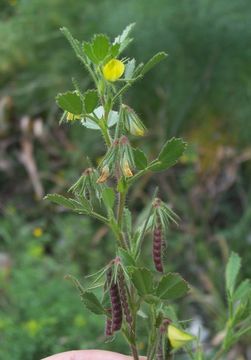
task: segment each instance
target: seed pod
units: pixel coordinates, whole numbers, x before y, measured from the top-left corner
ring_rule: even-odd
[[[131,329],[132,327],[132,317],[128,302],[127,294],[126,289],[125,280],[123,272],[120,269],[118,276],[118,280],[119,290],[122,308],[123,308],[123,312],[125,316],[125,318]]]
[[[161,335],[159,339],[158,346],[157,345],[157,350],[156,359],[159,360],[164,360],[163,351],[162,340],[163,342],[163,335]]]
[[[155,266],[156,270],[163,273],[162,256],[162,242],[163,244],[162,237],[162,227],[160,222],[157,222],[157,224],[154,229],[153,236],[153,259]]]
[[[112,336],[113,335],[112,324],[112,318],[108,317],[106,318],[105,331],[105,336],[108,337]],[[112,314],[112,309],[110,308],[106,311],[108,311],[108,313]]]
[[[112,272],[110,268],[107,273],[108,285],[110,285],[110,298],[112,310],[112,331],[116,331],[120,330],[122,323],[122,309],[120,296],[118,286],[112,279]]]

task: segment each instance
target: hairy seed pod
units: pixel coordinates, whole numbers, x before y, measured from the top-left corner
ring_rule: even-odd
[[[113,335],[112,324],[112,318],[108,317],[106,318],[105,331],[105,336],[108,337],[112,336]],[[112,309],[110,308],[106,310],[108,311],[108,313],[112,314]]]
[[[112,312],[112,331],[116,331],[120,330],[122,323],[122,309],[121,302],[118,285],[112,279],[112,274],[111,269],[109,269],[107,274],[108,282],[109,286],[110,284],[110,290],[109,288],[110,293],[110,297]]]
[[[132,317],[128,302],[127,293],[126,288],[124,275],[122,271],[119,271],[118,278],[118,282],[120,295],[121,303],[123,310],[124,315],[126,320],[130,327],[131,329],[132,327]]]
[[[160,223],[159,223],[155,226],[153,234],[153,259],[155,266],[156,270],[163,273],[162,256],[162,246],[163,242],[162,237],[162,228]]]

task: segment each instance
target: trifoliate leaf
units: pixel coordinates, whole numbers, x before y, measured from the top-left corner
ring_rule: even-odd
[[[95,64],[98,64],[99,62],[99,61],[96,57],[93,51],[93,49],[92,44],[88,42],[84,42],[83,45],[83,50],[85,54],[89,59],[91,61]]]
[[[88,310],[97,315],[102,315],[106,313],[105,310],[102,305],[97,298],[94,293],[87,291],[81,293],[81,298],[84,304]]]
[[[137,169],[142,170],[146,168],[147,166],[147,160],[146,156],[143,151],[138,148],[134,149],[133,148],[133,152],[135,164]]]
[[[153,274],[146,268],[135,268],[133,272],[132,273],[132,281],[139,294],[139,295],[143,296],[149,294],[153,294],[154,290],[153,285]]]
[[[170,273],[163,276],[158,285],[156,291],[156,296],[160,297],[163,300],[172,300],[177,299],[183,296],[188,292],[189,288],[188,284],[187,283],[179,274],[174,273]]]
[[[84,95],[84,104],[86,113],[92,113],[96,107],[98,103],[99,98],[98,95],[97,91],[93,89],[94,90],[88,90]]]
[[[78,115],[82,113],[82,111],[83,105],[80,97],[75,91],[73,92],[69,92],[57,94],[56,101],[59,107],[61,107],[63,110],[75,115]]]
[[[109,40],[107,36],[103,34],[97,34],[99,35],[95,35],[93,40],[92,43],[92,51],[97,60],[100,61],[104,60],[106,56],[107,56],[109,52],[110,46]]]
[[[159,162],[154,165],[150,166],[150,170],[155,171],[160,171],[165,170],[169,168],[175,164],[182,155],[184,152],[186,148],[186,144],[182,139],[178,138],[172,138],[165,143],[157,159],[158,161]]]

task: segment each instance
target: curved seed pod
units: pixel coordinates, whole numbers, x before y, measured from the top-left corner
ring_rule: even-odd
[[[122,323],[122,309],[120,296],[118,286],[112,279],[112,272],[110,268],[107,273],[108,285],[110,285],[110,290],[109,288],[112,313],[112,331],[116,331],[120,330]]]
[[[106,319],[105,330],[105,336],[108,337],[112,336],[113,335],[112,324],[112,318],[107,317]],[[111,314],[112,314],[112,310],[110,307],[107,311]]]
[[[153,259],[155,266],[156,270],[160,272],[163,272],[162,257],[162,246],[163,242],[162,237],[162,229],[161,224],[159,221],[158,224],[155,226],[153,234]]]
[[[120,295],[121,303],[125,317],[126,320],[130,327],[131,329],[132,327],[132,317],[128,302],[126,287],[125,282],[124,274],[123,274],[122,270],[120,270],[118,276],[118,283]]]

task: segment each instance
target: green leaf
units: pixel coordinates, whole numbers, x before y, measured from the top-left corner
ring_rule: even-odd
[[[240,285],[237,288],[234,293],[233,298],[234,301],[240,300],[244,299],[244,300],[251,296],[251,284],[250,279],[245,279],[247,280],[242,281]]]
[[[165,59],[167,56],[168,55],[164,52],[160,52],[156,54],[142,67],[141,74],[144,75],[156,65],[161,61]]]
[[[157,305],[160,301],[158,297],[154,295],[150,294],[147,295],[146,294],[144,298],[145,302],[146,302],[150,304],[154,304]]]
[[[69,279],[75,286],[78,291],[79,291],[81,299],[84,303],[87,309],[96,314],[99,315],[105,314],[105,310],[97,298],[92,292],[86,291],[85,290],[78,280],[74,276],[70,275],[66,275],[65,278],[65,279]]]
[[[49,194],[44,197],[45,200],[48,200],[58,205],[63,206],[72,210],[80,212],[84,212],[88,213],[91,212],[91,207],[88,201],[84,198],[80,199],[80,202],[76,201],[75,199],[67,198],[61,195],[57,194]]]
[[[76,55],[80,57],[84,60],[83,58],[83,54],[81,48],[80,43],[77,39],[73,38],[72,34],[70,32],[66,27],[63,27],[59,29],[61,30],[61,31],[69,42],[75,52]]]
[[[104,189],[102,193],[102,198],[105,205],[108,209],[112,209],[114,205],[115,199],[115,194],[112,188],[108,187]]]
[[[91,43],[85,42],[83,44],[83,50],[85,54],[89,59],[90,60],[94,63],[97,64],[99,63],[99,61],[96,57],[93,51],[93,48]]]
[[[118,256],[119,256],[121,260],[123,265],[127,267],[128,266],[135,266],[135,262],[132,256],[124,249],[120,247],[118,249]]]
[[[86,212],[91,212],[92,210],[92,208],[88,200],[83,196],[79,196],[78,200],[79,200],[80,203]]]
[[[75,115],[78,115],[82,113],[82,111],[83,105],[80,97],[75,91],[73,92],[69,92],[57,94],[56,101],[59,107],[60,107],[65,111],[69,112]]]
[[[114,41],[114,44],[118,44],[120,45],[119,52],[121,53],[130,43],[133,39],[128,37],[130,34],[135,25],[135,23],[131,23],[123,30],[122,34],[116,37]]]
[[[88,90],[84,95],[84,104],[86,113],[92,113],[96,107],[98,103],[99,99],[98,95],[97,90]]]
[[[70,198],[67,198],[61,195],[57,194],[49,194],[44,197],[45,200],[48,200],[58,205],[60,205],[70,209],[75,210],[80,208],[80,204],[75,200]]]
[[[186,144],[182,139],[178,138],[172,138],[165,143],[158,157],[158,163],[149,166],[149,169],[153,171],[160,171],[165,170],[169,168],[175,164],[182,155],[184,152],[186,148]]]
[[[110,47],[110,45],[109,40],[107,36],[103,34],[97,34],[99,35],[95,35],[92,44],[92,50],[94,54],[95,57],[100,61],[104,60],[105,58],[108,54]]]
[[[153,276],[151,272],[146,268],[135,268],[132,273],[132,281],[139,294],[139,295],[143,296],[148,294],[152,294],[154,293],[153,282]]]
[[[137,169],[142,170],[146,168],[147,166],[147,160],[146,156],[143,151],[138,148],[134,149],[133,150],[135,164]]]
[[[110,49],[110,53],[112,58],[116,58],[119,54],[120,45],[118,42],[117,44],[113,44]]]
[[[124,78],[128,80],[132,78],[133,76],[133,75],[135,68],[135,59],[132,59],[128,61],[125,67],[125,71]]]
[[[98,315],[102,315],[106,313],[105,310],[102,305],[97,298],[94,293],[86,291],[81,293],[81,298],[83,302],[87,309],[91,311],[93,313]]]
[[[177,299],[183,296],[188,292],[189,288],[188,284],[187,283],[179,274],[173,273],[169,273],[166,275],[164,275],[160,281],[156,290],[156,296],[160,297],[163,300],[172,300]]]
[[[232,252],[228,261],[226,268],[225,276],[226,280],[226,289],[230,296],[232,296],[234,292],[235,285],[237,276],[239,272],[241,265],[241,259],[237,253]]]

